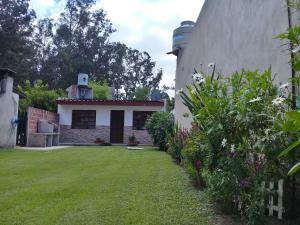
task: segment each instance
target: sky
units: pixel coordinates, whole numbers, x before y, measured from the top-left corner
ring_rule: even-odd
[[[164,72],[161,85],[173,86],[174,84],[176,65],[176,56],[165,54],[170,51],[172,47],[172,36],[173,30],[179,26],[181,21],[188,20],[196,21],[202,7],[204,0],[126,0],[97,0],[96,8],[102,8],[106,11],[108,19],[112,22],[113,26],[117,31],[111,36],[111,41],[118,41],[124,43],[128,46],[139,50],[148,52],[156,63],[157,69],[162,68]],[[64,7],[66,0],[31,0],[31,6],[36,12],[38,18],[42,18],[46,17],[57,18]]]

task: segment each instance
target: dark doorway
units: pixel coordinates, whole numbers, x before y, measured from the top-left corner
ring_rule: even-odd
[[[27,112],[20,112],[19,110],[18,115],[18,125],[17,130],[16,145],[21,146],[26,146],[27,136],[26,137],[27,123]]]
[[[111,112],[110,131],[110,142],[113,143],[123,143],[124,125],[124,111],[118,110],[112,110]]]

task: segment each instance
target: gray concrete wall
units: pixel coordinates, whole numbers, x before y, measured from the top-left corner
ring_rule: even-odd
[[[19,97],[17,94],[13,93],[13,79],[9,77],[8,76],[6,92],[1,94],[0,92],[0,147],[6,147],[10,148],[15,146],[16,142],[16,137],[17,127],[12,125],[11,121],[14,119],[17,119],[18,115],[18,107]]]
[[[262,71],[272,66],[273,73],[277,75],[276,82],[287,82],[289,77],[291,77],[291,68],[288,63],[290,59],[290,55],[280,40],[274,39],[274,36],[287,30],[288,26],[288,15],[284,0],[207,0],[204,5],[195,25],[194,29],[187,46],[179,55],[177,59],[176,80],[176,90],[183,88],[191,81],[194,68],[211,74],[207,65],[213,61],[216,65],[216,70],[227,76],[231,75],[236,71],[240,71],[242,68]],[[182,115],[189,111],[182,103],[180,97],[176,95],[175,100],[175,117],[183,127],[190,127],[191,115],[187,118]]]

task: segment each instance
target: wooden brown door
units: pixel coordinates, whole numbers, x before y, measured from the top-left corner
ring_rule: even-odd
[[[111,112],[110,131],[110,142],[113,143],[123,143],[124,125],[124,111],[120,110],[112,110]]]

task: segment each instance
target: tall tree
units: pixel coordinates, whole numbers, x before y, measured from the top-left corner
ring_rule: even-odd
[[[34,29],[32,23],[35,18],[35,14],[34,10],[29,10],[29,0],[1,0],[0,3],[0,67],[8,67],[16,71],[19,76],[15,79],[19,81],[23,80],[34,73],[34,61],[33,63],[34,48],[31,41],[32,35]]]
[[[108,40],[109,35],[114,31],[110,22],[106,17],[105,12],[101,9],[92,11],[91,7],[95,4],[95,0],[68,0],[64,11],[60,16],[54,38],[54,43],[57,50],[58,66],[58,70],[57,70],[60,81],[59,85],[64,87],[76,81],[76,74],[79,72],[84,72],[95,76],[95,72],[97,71],[97,62],[103,55],[103,51]]]
[[[58,60],[56,56],[57,49],[53,42],[54,33],[53,32],[54,27],[54,23],[52,19],[47,18],[39,20],[36,26],[36,31],[34,35],[34,42],[36,49],[35,53],[35,57],[37,76],[35,79],[39,79],[42,80],[50,86],[50,88],[54,88],[59,81],[58,76],[56,76],[57,72],[57,68]]]
[[[155,74],[153,70],[154,70],[155,66],[155,62],[153,62],[150,55],[146,52],[139,52],[138,50],[129,48],[125,60],[125,69],[126,71],[124,75],[123,87],[126,93],[125,98],[128,99],[133,99],[137,87],[141,86],[143,87],[147,87],[151,90],[157,88],[161,80],[163,73],[161,69]]]
[[[55,25],[52,21],[48,19],[40,20],[37,26],[37,32],[34,39],[37,47],[36,61],[38,65],[36,67],[39,74],[39,78],[48,83],[50,87],[58,87],[65,88],[71,84],[76,83],[77,73],[82,72],[89,74],[92,79],[102,82],[106,82],[117,89],[115,97],[119,99],[133,99],[135,93],[136,87],[140,86],[147,87],[151,90],[157,88],[162,76],[162,71],[160,70],[156,73],[154,73],[155,64],[148,53],[129,48],[124,44],[117,42],[109,42],[109,36],[115,31],[111,23],[107,18],[103,9],[93,10],[92,8],[95,4],[95,0],[68,0],[65,9]]]

